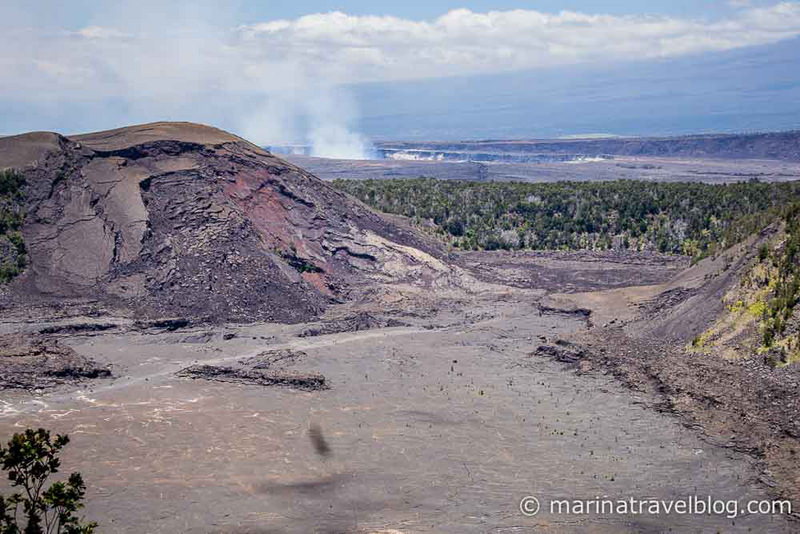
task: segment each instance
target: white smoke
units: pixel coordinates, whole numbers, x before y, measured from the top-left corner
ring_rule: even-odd
[[[368,159],[372,152],[370,141],[357,131],[358,108],[356,102],[342,88],[323,84],[311,76],[303,76],[296,72],[292,76],[264,87],[259,98],[247,104],[247,109],[235,114],[239,133],[244,137],[260,145],[304,145],[310,147],[310,154],[317,157],[344,159]]]
[[[317,87],[313,90],[293,90],[288,86],[285,93],[274,92],[266,93],[259,103],[250,105],[248,110],[237,116],[238,130],[242,136],[260,145],[305,145],[310,147],[310,155],[318,157],[355,160],[368,159],[372,153],[372,147],[368,139],[357,131],[357,110],[338,89]]]
[[[327,123],[314,128],[310,133],[311,155],[324,158],[345,159],[367,159],[369,150],[368,143],[363,136],[340,125]]]
[[[369,141],[357,131],[358,105],[342,87],[349,81],[346,68],[339,64],[321,65],[286,52],[288,46],[266,41],[246,27],[236,25],[234,10],[221,9],[217,2],[201,0],[162,3],[155,0],[106,3],[93,12],[88,25],[78,28],[59,27],[60,19],[69,20],[67,6],[55,5],[40,10],[52,14],[52,22],[37,28],[31,13],[36,12],[33,0],[29,10],[10,11],[0,22],[0,65],[4,66],[4,76],[18,81],[14,84],[0,84],[0,100],[26,102],[39,112],[39,122],[29,121],[24,130],[59,130],[66,134],[161,120],[184,120],[224,127],[259,145],[310,144],[314,155],[364,160],[369,154]],[[89,110],[55,124],[50,109]],[[75,122],[82,126],[63,126],[62,122]]]
[[[354,125],[357,121],[358,113],[358,108],[355,100],[341,88],[332,88],[319,92],[319,84],[317,94],[311,95],[304,103],[307,109],[308,129],[308,142],[311,146],[311,155],[319,157],[342,159],[367,159],[369,151],[369,144],[366,138],[357,132]]]

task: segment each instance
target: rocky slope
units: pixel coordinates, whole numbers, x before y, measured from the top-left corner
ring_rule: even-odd
[[[800,438],[800,368],[797,364],[798,317],[795,311],[797,284],[798,212],[783,224],[779,220],[747,239],[684,270],[667,283],[549,296],[542,302],[575,313],[588,310],[591,329],[539,351],[584,372],[594,369],[612,374],[628,386],[651,397],[656,408],[679,416],[713,443],[751,454],[758,462],[764,480],[776,497],[792,499],[795,509],[800,501],[800,474],[797,470]],[[775,336],[767,347],[766,329],[774,329]],[[779,317],[786,328],[775,329]],[[791,299],[781,288],[791,288]]]
[[[440,247],[394,220],[390,221],[300,169],[238,137],[210,127],[188,123],[156,123],[70,137],[43,132],[0,138],[0,169],[15,169],[24,174],[26,219],[22,231],[29,257],[29,268],[10,285],[11,301],[86,297],[150,316],[181,316],[215,320],[261,320],[300,321],[318,314],[330,301],[357,296],[376,281],[412,280],[429,285],[453,274]]]

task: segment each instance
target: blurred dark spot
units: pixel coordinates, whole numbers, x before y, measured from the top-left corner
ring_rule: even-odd
[[[309,430],[309,436],[315,450],[320,456],[327,457],[332,453],[331,449],[324,437],[320,426],[316,424],[312,424]]]

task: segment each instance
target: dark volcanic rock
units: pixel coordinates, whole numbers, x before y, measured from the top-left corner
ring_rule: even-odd
[[[310,328],[299,334],[298,337],[312,337],[337,333],[350,332],[380,328],[407,326],[409,324],[392,318],[379,317],[367,312],[360,312],[352,316],[324,323],[321,326]]]
[[[187,327],[191,325],[191,321],[187,319],[159,319],[161,320],[145,321],[137,321],[134,325],[135,328],[142,330],[152,329],[163,330],[171,332]]]
[[[114,329],[118,327],[118,325],[111,323],[78,323],[74,324],[58,325],[43,328],[39,330],[39,333],[48,335],[57,334],[86,334]]]
[[[315,317],[330,301],[348,297],[354,288],[363,288],[366,281],[415,279],[427,282],[450,271],[439,259],[445,255],[439,245],[407,228],[387,219],[311,175],[240,138],[214,128],[188,123],[157,123],[67,138],[47,132],[0,138],[0,168],[15,168],[26,174],[26,220],[23,231],[31,266],[12,286],[12,293],[23,298],[91,298],[134,311],[145,318],[178,317],[214,321],[272,320],[293,322]]]
[[[560,362],[575,366],[580,363],[580,361],[586,357],[586,353],[583,348],[570,342],[559,339],[553,344],[545,344],[536,348],[535,355],[546,356]]]
[[[195,379],[201,379],[224,382],[230,382],[249,385],[274,386],[283,386],[310,391],[328,389],[324,376],[317,374],[287,374],[267,373],[262,371],[205,365],[195,365],[179,371],[178,376]]]
[[[18,335],[9,334],[0,336],[0,389],[24,389],[29,390],[49,388],[68,382],[82,381],[83,379],[106,378],[112,377],[109,368],[100,366],[90,359],[80,356],[72,349],[62,345],[56,340],[40,335]]]
[[[304,351],[294,351],[287,349],[278,349],[265,351],[253,357],[248,358],[239,361],[239,363],[252,369],[268,369],[284,367],[297,362],[308,356]]]

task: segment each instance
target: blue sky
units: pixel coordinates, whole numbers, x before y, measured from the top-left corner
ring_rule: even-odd
[[[299,142],[338,147],[332,152],[343,153],[369,143],[369,138],[436,137],[449,138],[506,135],[519,137],[608,131],[621,134],[781,128],[798,124],[794,102],[800,100],[796,79],[785,73],[800,72],[798,42],[800,35],[800,1],[748,0],[597,1],[475,1],[375,2],[203,1],[4,1],[0,23],[0,134],[39,129],[74,133],[154,120],[189,120],[222,126],[260,143]],[[647,92],[659,89],[659,79],[680,91],[684,108],[671,110],[668,94],[657,101]],[[743,67],[714,78],[704,65],[724,65],[733,56]],[[756,119],[753,101],[766,110]],[[630,101],[650,102],[635,109]],[[628,120],[617,120],[623,107]],[[623,102],[613,96],[618,94],[630,95]]]
[[[568,10],[591,13],[605,13],[615,15],[638,14],[654,14],[701,18],[717,17],[745,7],[764,6],[772,3],[767,0],[753,0],[749,2],[731,2],[724,0],[649,0],[645,2],[629,0],[609,0],[603,1],[581,0],[495,1],[489,0],[455,2],[448,0],[366,1],[361,0],[323,1],[261,0],[235,0],[228,2],[214,2],[206,0],[199,0],[195,2],[221,14],[221,20],[234,19],[243,24],[250,24],[279,18],[295,18],[312,13],[340,11],[355,15],[389,15],[420,20],[433,18],[455,8],[465,8],[478,12],[494,10],[527,9],[553,13]],[[104,23],[103,16],[109,2],[100,0],[74,0],[67,2],[48,0],[31,0],[27,2],[2,2],[6,4],[15,3],[47,24],[75,29],[88,25]]]
[[[723,0],[649,0],[645,2],[626,0],[595,1],[585,0],[570,1],[546,0],[517,2],[513,1],[478,1],[456,2],[449,0],[418,0],[401,2],[391,1],[380,1],[368,2],[355,0],[335,2],[295,2],[282,0],[263,2],[243,2],[238,7],[242,18],[250,23],[269,18],[293,18],[312,12],[341,11],[357,15],[383,14],[415,19],[426,19],[435,17],[455,8],[466,8],[479,12],[494,10],[525,9],[554,13],[564,10],[621,15],[635,13],[643,13],[698,17],[702,18],[716,16],[737,9],[736,5]],[[765,5],[769,3],[753,1],[750,5]]]

